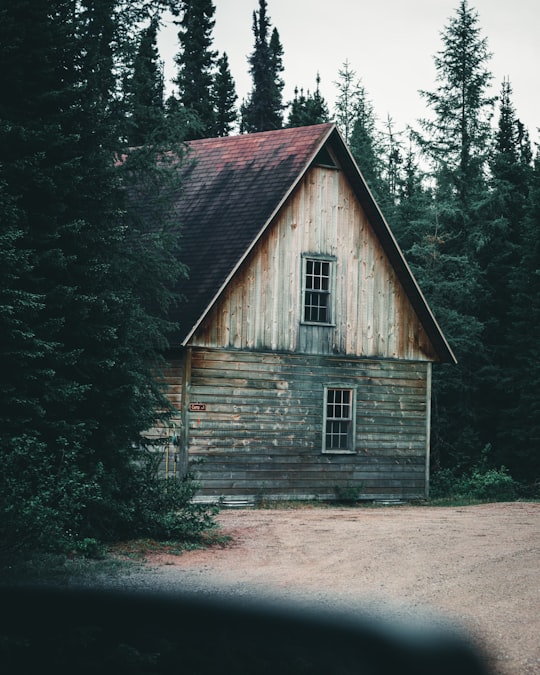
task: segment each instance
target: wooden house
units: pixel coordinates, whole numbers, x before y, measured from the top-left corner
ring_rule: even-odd
[[[201,484],[201,500],[330,499],[351,495],[366,499],[411,499],[424,497],[428,491],[431,363],[456,361],[363,177],[335,125],[325,124],[254,134],[192,141],[183,168],[184,182],[178,205],[184,262],[190,267],[190,277],[183,290],[188,302],[179,309],[180,329],[166,374],[172,399],[179,411],[176,454],[181,466],[191,465]]]

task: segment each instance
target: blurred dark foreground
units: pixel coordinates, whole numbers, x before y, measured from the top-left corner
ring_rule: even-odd
[[[57,674],[98,675],[116,674],[188,675],[267,675],[388,675],[396,673],[420,675],[481,675],[489,673],[484,658],[461,632],[435,622],[406,625],[367,614],[332,612],[296,605],[275,604],[265,600],[235,602],[211,596],[165,594],[62,588],[0,588],[0,673],[21,675],[49,672]]]

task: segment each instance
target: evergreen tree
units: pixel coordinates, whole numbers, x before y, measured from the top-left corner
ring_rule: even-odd
[[[537,391],[540,384],[540,345],[537,337],[540,324],[540,153],[537,153],[529,183],[529,194],[520,232],[521,262],[515,269],[511,279],[512,302],[509,313],[509,329],[508,351],[513,350],[507,364],[507,375],[505,379],[510,405],[504,415],[506,435],[502,435],[503,447],[503,460],[516,477],[535,488],[537,494],[540,477],[540,402]]]
[[[113,47],[117,43],[116,2],[85,2],[75,8],[61,0],[24,0],[0,8],[0,173],[2,262],[0,369],[2,373],[0,416],[0,533],[4,546],[32,545],[73,547],[86,537],[111,538],[149,530],[159,516],[147,494],[157,486],[147,477],[145,455],[136,449],[166,403],[155,376],[160,352],[167,347],[167,306],[175,300],[174,283],[183,270],[178,261],[177,241],[160,231],[152,217],[152,230],[135,217],[124,197],[136,178],[141,156],[128,157],[123,173],[113,166],[120,135]],[[154,196],[169,191],[169,185],[145,169]]]
[[[490,56],[485,39],[481,38],[477,12],[468,7],[467,0],[461,0],[459,7],[442,34],[443,48],[435,58],[438,86],[435,92],[422,92],[434,115],[433,119],[423,121],[424,136],[419,138],[421,146],[433,169],[434,197],[432,209],[422,233],[422,241],[417,247],[418,261],[422,269],[421,277],[422,287],[456,354],[459,363],[457,367],[436,370],[434,376],[434,409],[433,444],[435,459],[444,463],[467,465],[476,461],[482,449],[483,438],[480,409],[481,372],[487,363],[483,339],[483,324],[479,315],[479,305],[483,302],[478,251],[484,227],[481,221],[481,208],[487,188],[486,171],[490,134],[489,120],[492,112],[493,98],[486,93],[492,76],[487,68]]]
[[[229,64],[227,54],[224,52],[217,62],[217,70],[214,79],[213,92],[213,96],[215,104],[216,120],[216,126],[215,130],[217,136],[228,136],[232,131],[238,116],[236,105],[237,96],[234,81],[230,72]]]
[[[352,123],[352,129],[349,142],[351,151],[362,172],[367,183],[382,207],[388,202],[388,191],[382,180],[382,165],[381,161],[382,151],[381,143],[376,127],[376,120],[374,110],[371,102],[368,98],[365,88],[358,82],[355,93],[354,104],[355,113]]]
[[[443,49],[435,58],[438,86],[435,92],[421,92],[434,114],[434,119],[421,121],[425,135],[421,140],[422,146],[435,167],[439,185],[457,205],[458,222],[454,224],[457,245],[461,245],[468,236],[474,236],[474,225],[466,219],[472,214],[474,206],[471,201],[485,189],[485,172],[491,136],[491,120],[494,98],[487,93],[492,77],[487,67],[491,55],[488,51],[486,38],[482,38],[477,12],[469,7],[467,0],[461,0],[459,7],[442,35]]]
[[[335,105],[335,120],[347,144],[351,143],[350,142],[354,124],[358,115],[359,100],[362,96],[362,86],[360,81],[356,77],[356,73],[351,67],[347,59],[338,73],[339,78],[335,83],[338,89],[338,93]]]
[[[270,32],[271,24],[267,12],[267,0],[259,0],[259,11],[253,13],[254,50],[248,59],[253,84],[251,92],[247,100],[241,105],[241,131],[248,133],[282,128],[283,118],[283,109],[282,92],[284,83],[281,77],[283,70],[283,50],[276,27]]]
[[[501,387],[507,358],[511,356],[512,348],[508,343],[509,313],[513,303],[511,284],[512,275],[521,262],[523,254],[520,240],[528,194],[530,167],[530,149],[526,160],[522,156],[522,125],[516,118],[511,98],[512,91],[510,81],[503,81],[500,100],[500,115],[493,153],[490,163],[491,175],[489,198],[486,205],[486,226],[479,256],[484,275],[485,287],[485,301],[482,306],[486,328],[485,338],[490,350],[492,367],[496,376],[486,392],[486,400],[503,393]],[[500,400],[497,396],[490,407],[501,410]]]
[[[482,305],[486,344],[489,351],[489,368],[485,374],[483,400],[486,407],[485,427],[490,428],[493,460],[510,468],[517,475],[526,476],[524,459],[533,460],[529,444],[516,449],[516,439],[523,436],[523,430],[529,428],[529,410],[521,411],[516,406],[516,392],[522,389],[521,380],[529,382],[531,363],[523,372],[521,357],[516,350],[516,342],[523,345],[523,338],[515,329],[523,330],[523,318],[516,314],[516,307],[530,320],[534,303],[527,309],[516,301],[522,282],[527,286],[529,282],[523,279],[523,267],[535,245],[531,238],[534,228],[530,231],[529,192],[532,174],[532,156],[527,134],[516,116],[511,97],[512,89],[509,81],[505,80],[502,85],[498,126],[491,162],[491,187],[485,210],[487,214],[483,245],[479,253],[485,281],[485,301]],[[496,420],[493,420],[492,410],[497,410]]]
[[[384,189],[387,195],[388,205],[382,205],[383,211],[389,215],[387,217],[391,219],[393,211],[397,204],[399,198],[400,186],[402,182],[403,160],[402,156],[403,150],[402,144],[400,138],[401,134],[395,131],[393,121],[390,115],[388,115],[385,130],[381,140],[382,160],[381,181],[384,185]]]
[[[323,123],[329,121],[329,112],[328,107],[323,97],[320,92],[320,77],[317,73],[315,93],[311,94],[309,89],[305,95],[303,89],[299,91],[295,87],[294,98],[290,103],[290,110],[287,125],[289,127],[297,127]]]
[[[180,50],[175,59],[178,69],[175,83],[178,87],[178,103],[186,112],[184,118],[188,124],[186,140],[214,136],[216,132],[216,113],[214,105],[214,75],[217,53],[211,49],[213,40],[212,33],[215,23],[214,19],[215,7],[212,0],[182,0],[182,16],[178,35]]]
[[[157,34],[159,26],[158,18],[154,17],[147,28],[142,31],[136,56],[134,61],[133,74],[128,83],[127,90],[127,101],[129,130],[127,136],[129,145],[138,146],[155,142],[156,138],[162,137],[165,120],[164,91],[163,69],[157,47]]]
[[[396,189],[396,203],[391,222],[393,232],[413,269],[415,276],[419,276],[420,270],[416,270],[414,265],[416,247],[422,236],[422,231],[425,226],[426,215],[430,212],[432,205],[432,192],[426,185],[426,178],[424,172],[420,169],[412,141],[403,162],[403,169],[399,176]]]
[[[388,191],[382,180],[382,165],[381,161],[382,149],[380,138],[376,128],[376,118],[373,106],[361,81],[356,77],[356,73],[351,67],[347,60],[339,71],[339,78],[336,84],[338,91],[335,107],[335,119],[369,187],[379,201],[385,205],[388,201]]]

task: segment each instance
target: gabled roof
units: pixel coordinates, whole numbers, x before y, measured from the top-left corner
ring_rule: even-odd
[[[183,174],[182,191],[176,207],[182,232],[182,257],[189,269],[189,279],[181,288],[188,302],[182,305],[180,313],[180,343],[185,345],[210,310],[223,289],[269,225],[287,198],[302,179],[322,148],[329,144],[355,191],[434,347],[441,361],[455,362],[455,358],[431,312],[388,226],[376,204],[354,160],[335,125],[329,123],[317,125],[220,138],[195,140],[188,143],[188,152],[181,169]]]

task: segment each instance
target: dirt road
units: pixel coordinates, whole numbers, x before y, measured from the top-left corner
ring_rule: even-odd
[[[464,627],[482,643],[493,656],[496,672],[511,675],[540,674],[540,503],[509,503],[450,508],[411,506],[368,508],[306,508],[286,510],[224,510],[217,517],[224,533],[232,536],[231,546],[190,552],[180,556],[155,556],[151,560],[153,583],[190,590],[218,589],[237,596],[253,593],[270,595],[278,599],[292,598],[328,606],[360,608],[398,615],[404,620],[419,613],[434,611],[436,617],[448,618]]]

